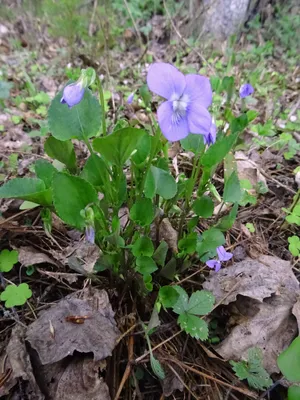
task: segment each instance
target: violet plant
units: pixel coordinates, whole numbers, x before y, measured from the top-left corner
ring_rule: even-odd
[[[219,270],[222,262],[228,261],[233,256],[224,249],[225,241],[224,233],[232,227],[243,195],[232,153],[240,135],[255,116],[252,112],[243,110],[237,117],[230,105],[235,103],[235,111],[240,100],[232,77],[218,78],[209,78],[196,74],[184,75],[169,63],[155,63],[149,67],[147,82],[149,90],[165,100],[157,108],[157,121],[155,115],[155,102],[150,103],[151,95],[144,85],[134,96],[142,96],[151,123],[138,127],[132,127],[126,120],[121,120],[107,132],[102,83],[93,69],[83,70],[78,82],[70,82],[52,100],[48,114],[48,122],[51,133],[45,143],[45,152],[50,159],[40,159],[35,162],[35,177],[16,178],[8,181],[0,189],[0,198],[16,198],[32,202],[41,207],[41,214],[47,234],[51,234],[51,214],[56,213],[64,223],[82,232],[88,245],[100,247],[100,257],[93,273],[100,273],[106,269],[110,270],[116,280],[132,282],[141,297],[152,291],[158,292],[153,312],[158,314],[161,308],[171,308],[178,317],[178,322],[182,329],[195,338],[206,340],[209,334],[208,324],[200,317],[210,313],[214,305],[214,296],[206,291],[197,291],[189,295],[178,285],[169,286],[182,272],[193,265]],[[193,169],[188,175],[182,172],[176,178],[169,166],[168,148],[170,143],[179,140],[183,149],[193,155]],[[82,168],[78,165],[73,139],[84,141],[90,153]],[[178,233],[177,243],[170,244],[169,238],[160,239],[161,228],[165,223]],[[213,182],[213,177],[220,164],[224,164],[224,187],[218,191]],[[217,108],[214,104],[213,97],[214,93],[224,100]],[[226,204],[227,214],[214,211],[216,206]],[[50,160],[59,160],[64,167],[59,170]],[[99,99],[91,92],[90,86],[97,87]],[[145,328],[147,334],[153,329],[152,325]],[[133,99],[133,94],[127,100],[130,104]]]

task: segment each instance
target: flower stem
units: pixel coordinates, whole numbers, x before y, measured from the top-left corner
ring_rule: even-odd
[[[103,88],[101,82],[98,75],[96,77],[96,81],[99,95],[100,101],[99,101],[102,111],[102,124],[103,136],[106,136],[107,134],[106,124],[105,113],[105,106]]]

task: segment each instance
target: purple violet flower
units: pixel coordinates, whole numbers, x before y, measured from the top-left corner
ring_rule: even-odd
[[[239,93],[241,98],[244,98],[249,96],[253,94],[254,90],[253,86],[247,82],[240,87]]]
[[[220,246],[216,249],[219,261],[224,262],[230,260],[233,256],[233,254],[229,252],[226,252],[226,251],[223,246]]]
[[[85,237],[86,241],[92,244],[96,243],[95,242],[95,231],[93,227],[89,225],[87,227],[86,225],[85,233]]]
[[[127,103],[130,104],[133,102],[134,97],[134,93],[132,93],[128,96],[127,101]]]
[[[59,101],[63,104],[67,104],[69,108],[71,108],[79,103],[82,99],[83,98],[85,89],[84,88],[81,81],[76,82],[78,83],[73,83],[66,86],[63,91],[63,95],[61,101]]]
[[[218,272],[221,268],[221,263],[217,260],[208,260],[206,263],[206,265],[210,268],[215,269],[215,272]]]
[[[213,122],[212,124],[209,133],[204,135],[204,143],[209,146],[212,144],[214,144],[216,140],[217,128],[215,124]]]
[[[189,74],[185,76],[171,64],[165,63],[155,63],[150,66],[147,77],[147,83],[150,90],[167,100],[160,105],[157,111],[159,125],[164,136],[170,141],[177,141],[187,137],[190,133],[207,135],[209,134],[212,122],[211,116],[207,109],[212,104],[212,91],[209,79],[203,76],[194,74]]]

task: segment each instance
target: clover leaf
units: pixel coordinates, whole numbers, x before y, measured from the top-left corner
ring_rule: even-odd
[[[0,272],[9,272],[18,261],[18,252],[15,250],[10,251],[6,249],[5,249],[1,251],[0,256]]]
[[[5,301],[5,308],[9,308],[22,305],[32,296],[32,292],[29,287],[27,283],[23,283],[17,286],[15,285],[8,285],[4,291],[2,292],[0,297],[1,301]]]

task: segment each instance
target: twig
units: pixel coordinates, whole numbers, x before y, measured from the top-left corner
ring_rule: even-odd
[[[153,352],[160,347],[174,338],[182,332],[182,330],[180,330],[170,337],[164,341],[155,346],[152,350],[152,352]],[[150,350],[143,354],[143,355],[139,357],[135,360],[134,359],[134,363],[138,363],[140,362],[146,357],[150,354]]]
[[[134,336],[130,336],[129,338],[128,347],[128,362],[124,373],[122,379],[115,397],[114,400],[118,400],[120,396],[124,386],[126,382],[130,375],[132,367],[132,363],[134,352],[133,353],[134,341]]]
[[[98,3],[98,0],[94,0],[93,10],[89,26],[89,32],[88,32],[90,37],[92,37],[93,31],[92,33],[94,20],[95,19],[95,15]]]
[[[172,357],[171,360],[173,362],[182,368],[183,370],[186,369],[196,374],[220,384],[221,385],[231,388],[234,390],[246,395],[254,399],[258,398],[256,394],[249,390],[234,386],[228,383],[200,371],[186,364],[185,364],[178,360]],[[170,361],[170,357],[168,360]]]
[[[127,2],[127,0],[123,0],[126,8],[131,20],[135,30],[138,37],[141,49],[143,50],[144,46],[143,45],[142,38],[137,26],[134,19]]]
[[[177,28],[174,22],[166,5],[166,4],[165,0],[163,0],[163,4],[168,18],[175,32],[181,41],[189,48],[191,48],[192,51],[195,52],[202,61],[204,63],[208,66],[212,73],[216,73],[213,67],[211,66],[203,55],[193,47],[190,46],[190,45],[181,34]]]

